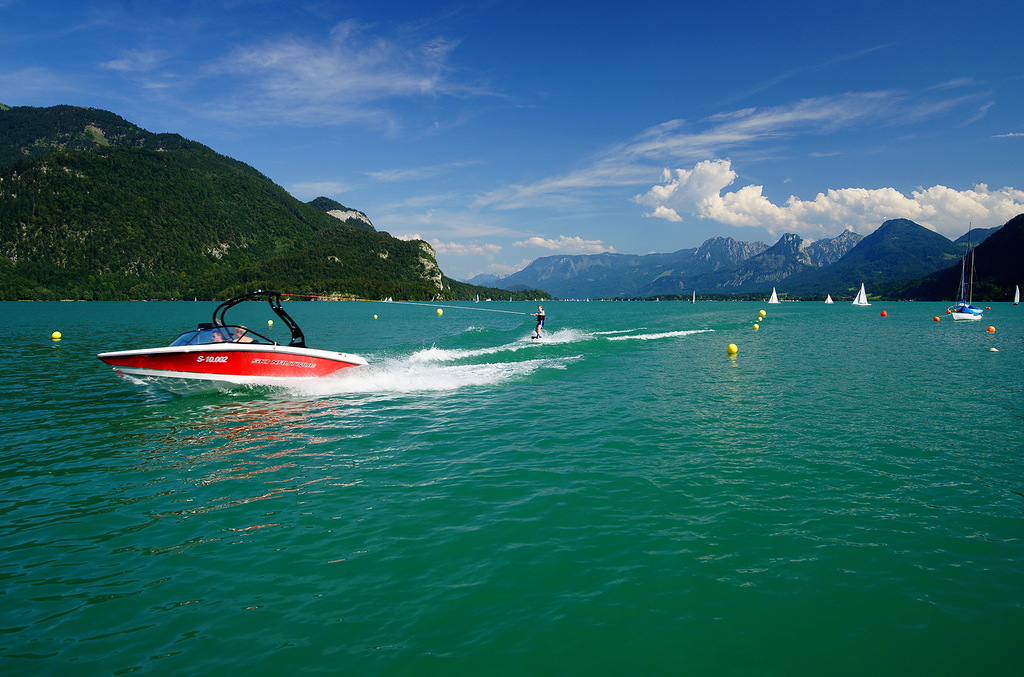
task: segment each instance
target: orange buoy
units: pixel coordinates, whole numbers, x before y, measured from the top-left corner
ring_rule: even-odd
[[[940,318],[938,316],[934,316],[936,317],[933,317],[933,321],[938,322],[940,321]]]
[[[986,330],[990,333],[995,333],[996,330],[994,326],[989,326]]]
[[[887,315],[887,311],[883,310],[880,312],[880,316],[882,317],[886,317]]]
[[[991,310],[991,307],[986,306],[985,309],[986,310]]]
[[[953,312],[949,309],[947,309],[946,312],[946,314],[950,314]]]

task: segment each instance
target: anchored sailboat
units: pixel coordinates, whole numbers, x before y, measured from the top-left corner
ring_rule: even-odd
[[[971,230],[969,225],[968,238],[968,249],[963,258],[960,284],[958,292],[960,300],[948,309],[954,321],[965,320],[980,320],[983,316],[983,311],[973,306],[974,253],[971,246],[970,235]],[[970,266],[968,269],[968,258],[970,258]]]
[[[852,303],[852,305],[859,306],[867,306],[872,305],[868,302],[864,283],[862,283],[861,287],[856,297]]]

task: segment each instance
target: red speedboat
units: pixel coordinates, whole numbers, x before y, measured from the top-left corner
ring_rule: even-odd
[[[328,376],[348,367],[367,365],[366,360],[360,356],[306,347],[304,336],[298,325],[281,306],[280,292],[257,291],[230,299],[216,308],[211,323],[200,323],[196,329],[182,333],[169,346],[99,353],[97,357],[123,375],[165,386],[181,386],[192,391],[193,386],[270,385],[296,379],[314,379]],[[239,303],[250,300],[265,301],[290,330],[292,338],[287,345],[281,345],[244,326],[226,323],[225,313]]]

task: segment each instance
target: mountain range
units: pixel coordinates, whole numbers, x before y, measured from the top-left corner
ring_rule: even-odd
[[[0,300],[37,299],[220,298],[260,288],[341,298],[466,299],[476,296],[519,299],[637,297],[687,297],[691,294],[766,295],[773,286],[792,296],[851,294],[863,281],[875,294],[918,299],[949,298],[955,290],[960,260],[968,249],[967,234],[953,242],[907,219],[891,219],[866,238],[848,230],[836,237],[812,242],[787,233],[773,245],[715,236],[697,247],[669,253],[544,256],[506,279],[480,276],[465,284],[444,275],[428,242],[400,240],[376,229],[366,214],[323,196],[303,204],[252,167],[177,134],[153,134],[108,111],[71,106],[11,108],[0,104]],[[971,230],[971,244],[977,248],[978,293],[993,299],[1007,296],[1021,276],[1023,214],[1001,227]]]
[[[951,267],[959,269],[959,262],[968,249],[968,233],[954,242],[908,219],[888,219],[866,238],[848,229],[836,237],[809,242],[794,234],[785,234],[773,245],[716,237],[695,248],[667,254],[632,255],[608,253],[589,255],[558,255],[539,258],[517,273],[503,278],[477,276],[470,281],[508,289],[539,287],[560,298],[620,298],[685,297],[695,292],[701,295],[740,294],[766,295],[776,286],[782,296],[851,296],[863,282],[876,293],[905,298],[948,299],[955,291],[955,285],[940,286],[947,278],[937,273]],[[1012,237],[1002,236],[1017,258],[994,254],[988,259],[986,240],[995,233],[1011,233],[1019,226],[1017,217],[1006,226],[970,230],[971,246],[977,247],[978,259],[992,262],[978,270],[982,278],[976,289],[989,291],[993,298],[1010,293],[1012,277],[1022,277],[1019,261],[1024,252]],[[923,280],[933,280],[935,284],[923,284]]]

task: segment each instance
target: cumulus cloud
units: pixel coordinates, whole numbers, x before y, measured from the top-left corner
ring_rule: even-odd
[[[644,216],[678,222],[684,220],[683,214],[734,226],[761,227],[773,234],[789,232],[817,238],[835,234],[849,226],[863,234],[871,232],[884,221],[893,218],[908,218],[949,237],[961,236],[967,222],[983,225],[1001,224],[1024,211],[1024,191],[1008,187],[992,190],[982,183],[969,190],[957,190],[940,185],[914,190],[908,196],[893,188],[851,188],[833,189],[817,194],[813,200],[805,200],[792,196],[782,205],[775,204],[764,195],[760,185],[748,185],[731,192],[725,191],[738,177],[728,159],[700,161],[690,169],[665,170],[661,183],[634,197],[636,203],[651,208]]]
[[[610,252],[615,252],[614,247],[608,246],[599,240],[585,240],[577,236],[571,237],[562,235],[557,239],[547,239],[535,236],[521,241],[514,242],[513,246],[528,247],[534,247],[561,251],[566,253],[583,254]]]

